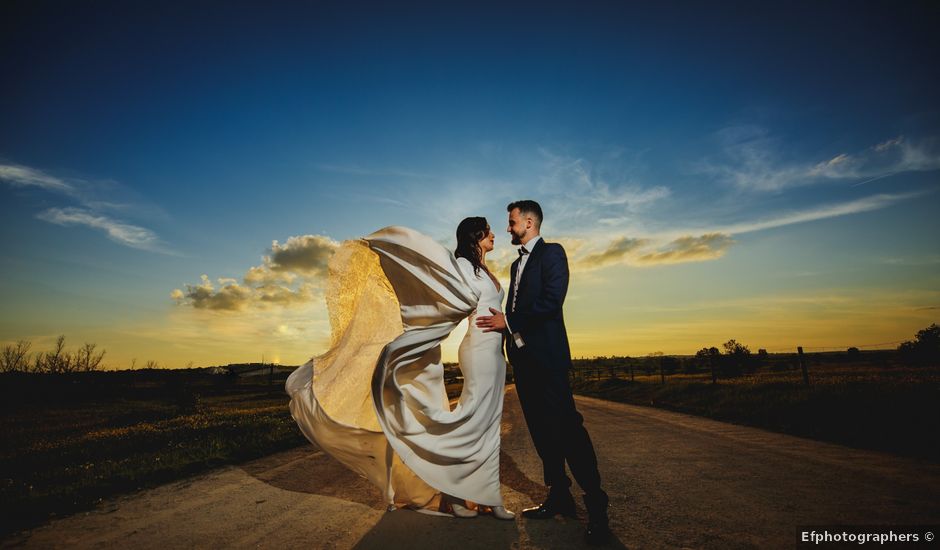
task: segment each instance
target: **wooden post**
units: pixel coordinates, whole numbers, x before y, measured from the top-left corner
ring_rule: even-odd
[[[661,379],[661,384],[665,384],[664,362],[664,356],[660,356],[659,358]]]
[[[629,364],[630,379],[632,383],[633,381],[634,383],[634,366],[632,360]]]
[[[715,358],[710,352],[708,355],[708,360],[711,372],[712,381],[713,385],[717,383],[717,372],[715,362]]]
[[[806,363],[803,356],[803,350],[802,346],[798,346],[798,357],[800,368],[801,368],[804,385],[809,385],[808,371]]]

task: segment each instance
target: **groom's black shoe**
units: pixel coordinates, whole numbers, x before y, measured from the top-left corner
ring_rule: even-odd
[[[563,493],[550,493],[544,502],[537,507],[527,508],[522,511],[522,517],[529,519],[547,519],[559,514],[570,517],[576,517],[576,508],[574,500],[570,493],[566,491]]]
[[[589,516],[588,524],[585,533],[585,539],[588,544],[595,545],[602,545],[609,541],[612,536],[612,533],[609,527],[608,510],[609,500],[607,495],[602,491],[597,495],[584,495],[584,500]]]

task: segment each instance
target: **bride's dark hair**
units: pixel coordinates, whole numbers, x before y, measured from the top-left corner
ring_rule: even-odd
[[[461,221],[457,228],[456,232],[457,246],[454,252],[455,257],[463,257],[469,260],[474,269],[474,274],[478,276],[481,268],[486,269],[482,261],[482,253],[478,243],[489,233],[490,228],[486,219],[482,217],[468,217]]]

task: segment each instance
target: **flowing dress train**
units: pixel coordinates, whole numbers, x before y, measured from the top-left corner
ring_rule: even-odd
[[[297,368],[285,383],[291,414],[308,440],[382,489],[387,505],[425,506],[439,491],[486,506],[502,506],[499,481],[499,439],[506,365],[502,352],[502,336],[499,332],[483,333],[473,322],[477,313],[489,315],[489,307],[500,309],[505,294],[483,270],[475,276],[469,261],[455,256],[429,236],[405,227],[389,226],[361,239],[342,242],[330,260],[327,301],[332,332],[329,350]],[[455,407],[451,410],[444,382],[440,343],[468,316],[470,322],[457,354],[464,381],[463,391]]]

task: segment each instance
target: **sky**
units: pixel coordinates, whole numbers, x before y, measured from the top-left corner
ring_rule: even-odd
[[[486,216],[496,235],[496,248],[486,259],[504,283],[515,251],[505,230],[509,201],[537,199],[544,211],[543,238],[565,245],[572,273],[564,313],[574,356],[686,354],[730,340],[773,351],[892,348],[940,318],[940,93],[936,67],[940,10],[935,2],[388,3],[292,2],[57,2],[10,0],[0,4],[0,304],[0,343],[30,340],[34,351],[48,350],[61,333],[70,349],[91,341],[107,351],[104,363],[113,370],[154,361],[167,368],[261,361],[298,364],[327,350],[330,328],[324,297],[330,255],[338,244],[390,225],[408,225],[453,248],[455,226],[466,216]],[[454,358],[465,324],[445,344],[445,358]]]

